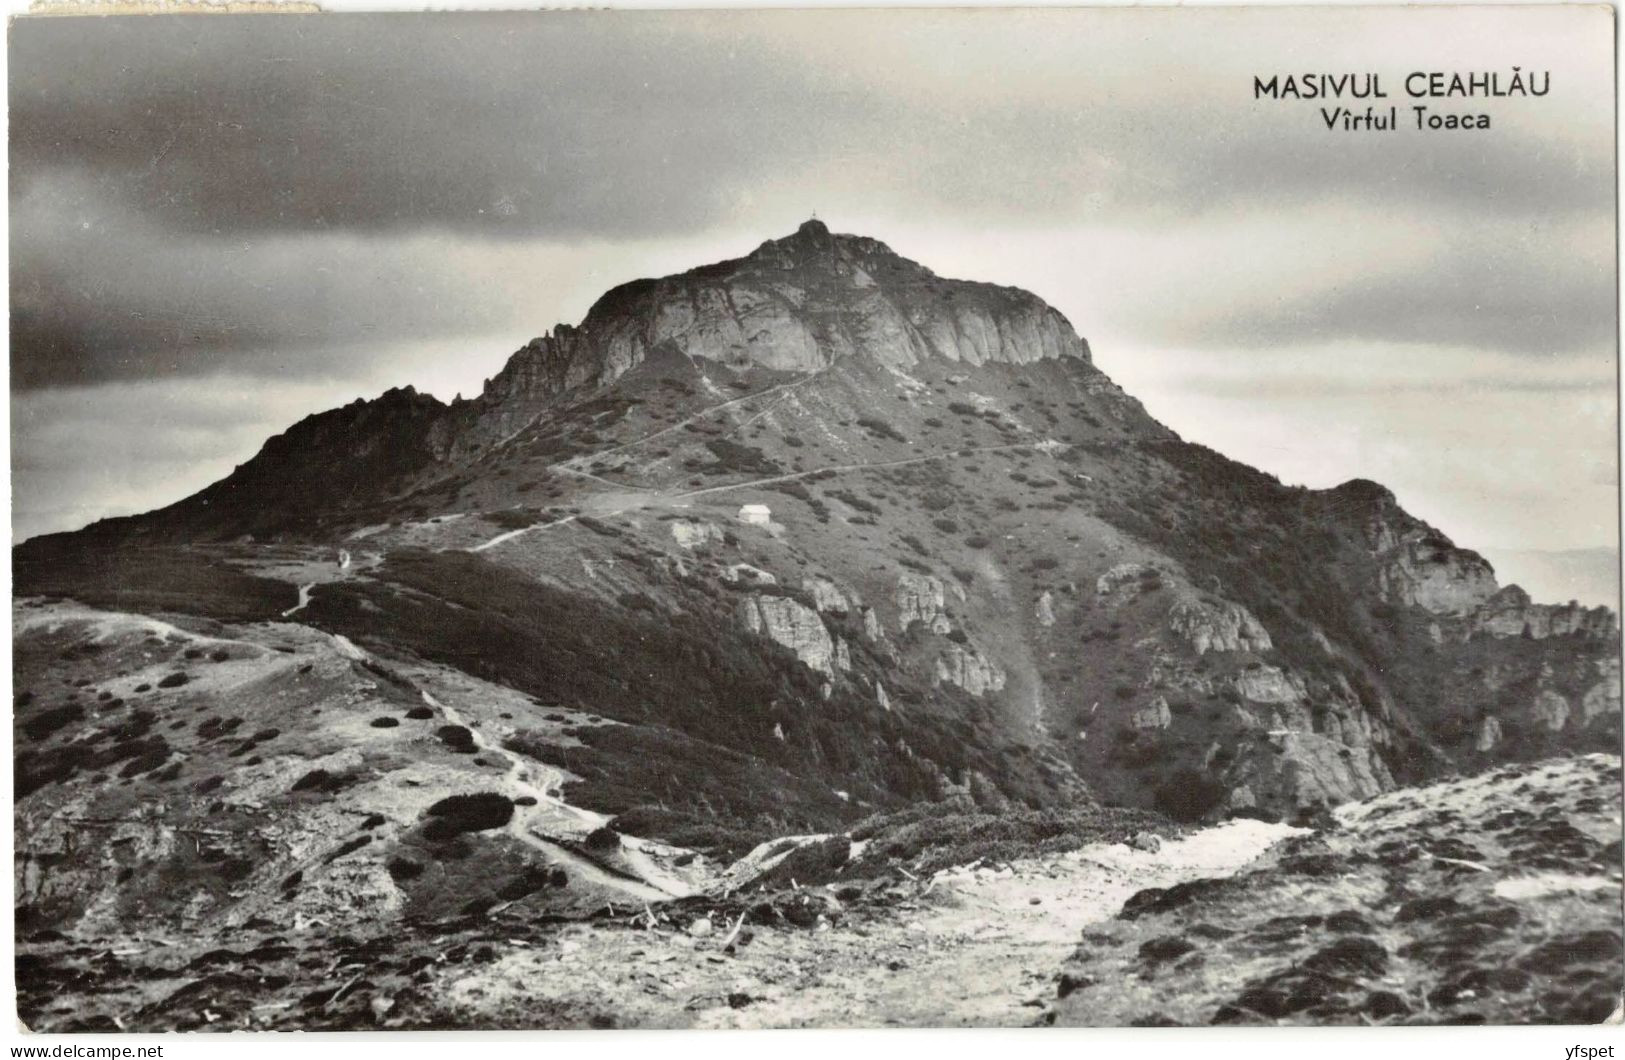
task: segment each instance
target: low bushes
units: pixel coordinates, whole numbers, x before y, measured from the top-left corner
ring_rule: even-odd
[[[879,866],[889,862],[909,863],[920,874],[977,860],[1006,861],[1042,854],[1063,852],[1094,842],[1122,842],[1142,829],[1167,835],[1174,830],[1169,819],[1153,811],[1089,806],[1070,810],[1026,810],[994,814],[981,811],[968,797],[964,797],[912,807],[895,814],[866,819],[851,830],[854,839],[871,839],[863,861]]]
[[[433,839],[450,838],[461,833],[483,831],[506,826],[513,816],[514,804],[508,797],[495,793],[480,793],[465,795],[454,795],[433,804],[426,812],[430,820],[424,831],[425,837]]]

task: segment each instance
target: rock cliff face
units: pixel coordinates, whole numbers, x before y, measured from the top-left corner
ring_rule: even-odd
[[[1198,655],[1211,651],[1235,652],[1240,651],[1261,652],[1269,650],[1272,646],[1268,633],[1246,608],[1231,602],[1214,603],[1200,600],[1186,600],[1174,606],[1169,615],[1170,629],[1177,635],[1187,640]]]
[[[923,624],[934,633],[943,634],[950,632],[952,626],[945,610],[944,584],[936,577],[909,572],[905,572],[898,579],[895,595],[898,612],[899,630],[906,631],[916,622]]]
[[[752,595],[739,605],[739,623],[750,632],[765,636],[794,652],[809,668],[833,677],[838,659],[837,645],[817,612],[790,598]]]
[[[1499,590],[1484,601],[1473,616],[1472,631],[1500,637],[1526,636],[1537,639],[1575,635],[1592,638],[1608,638],[1617,633],[1617,617],[1606,607],[1585,608],[1577,604],[1541,605],[1532,603],[1528,594],[1516,585]]]
[[[844,591],[829,579],[815,576],[809,576],[803,579],[803,588],[812,596],[815,608],[819,611],[842,615],[846,615],[853,605]]]
[[[936,669],[938,680],[954,684],[976,697],[1005,688],[1006,678],[1004,671],[973,648],[950,644],[938,659]]]
[[[1064,356],[1088,360],[1090,350],[1062,315],[1024,291],[987,284],[945,280],[870,238],[832,234],[821,222],[809,221],[790,237],[766,242],[748,256],[657,280],[641,280],[610,290],[589,312],[579,328],[562,325],[520,350],[479,399],[485,408],[504,409],[539,395],[553,395],[568,387],[609,382],[663,347],[685,356],[738,366],[755,365],[783,371],[812,372],[857,355],[902,368],[930,357],[977,365],[991,362],[1017,364]]]

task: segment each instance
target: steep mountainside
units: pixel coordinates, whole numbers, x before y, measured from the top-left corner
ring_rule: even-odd
[[[1617,744],[1621,703],[1616,618],[1609,610],[1536,604],[1368,481],[1315,491],[1292,487],[1177,437],[1103,375],[1062,315],[1021,290],[941,279],[876,242],[809,224],[741,259],[611,290],[577,327],[561,326],[518,351],[478,398],[449,405],[404,389],[303,420],[216,486],[160,511],[29,542],[13,554],[27,618],[18,640],[19,848],[31,874],[20,898],[36,925],[75,924],[123,871],[160,863],[178,880],[206,871],[172,841],[186,829],[253,833],[218,858],[242,876],[155,890],[143,916],[246,918],[266,886],[296,905],[327,872],[346,812],[384,818],[348,855],[364,862],[312,910],[362,895],[393,910],[440,909],[461,877],[386,872],[444,855],[446,835],[422,836],[430,796],[492,795],[553,809],[551,859],[605,820],[636,841],[599,884],[703,887],[707,861],[667,864],[697,849],[719,864],[774,835],[826,832],[866,814],[963,793],[990,810],[1124,804],[1192,821],[1242,813],[1288,817],[1461,769]],[[73,851],[67,821],[134,819],[153,832],[111,860]],[[459,839],[506,863],[537,855],[535,809]]]

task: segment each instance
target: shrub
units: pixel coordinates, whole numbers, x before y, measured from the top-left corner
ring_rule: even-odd
[[[1201,819],[1218,806],[1228,792],[1223,784],[1194,769],[1183,768],[1176,771],[1153,792],[1157,809],[1177,821],[1194,822]]]
[[[488,793],[450,796],[430,806],[426,812],[431,821],[424,833],[432,838],[447,838],[460,833],[482,831],[503,827],[512,819],[514,808],[512,800],[500,794]]]
[[[393,857],[387,863],[386,867],[392,879],[398,882],[408,881],[416,878],[422,874],[424,867],[421,863],[400,857]]]
[[[849,491],[841,490],[831,490],[829,495],[857,511],[873,515],[879,514],[881,509],[877,506]]]
[[[75,702],[41,712],[23,724],[23,730],[30,739],[41,740],[46,738],[70,724],[84,718],[84,708]]]
[[[837,835],[823,840],[809,843],[798,848],[761,877],[761,882],[788,883],[792,881],[801,886],[817,885],[831,881],[850,860],[851,840],[844,835]]]
[[[871,433],[875,435],[906,444],[907,439],[897,431],[889,424],[874,418],[864,417],[857,421],[858,425]]]
[[[338,777],[323,769],[318,768],[303,775],[292,785],[291,791],[297,792],[304,791],[334,791],[343,786],[343,779]]]
[[[731,471],[752,474],[771,475],[781,471],[780,467],[769,459],[760,449],[742,445],[727,439],[712,439],[705,442],[706,446],[716,459],[715,470]]]
[[[444,743],[455,752],[461,754],[474,754],[477,750],[470,730],[462,726],[456,725],[445,725],[436,730],[436,736]]]
[[[481,518],[504,531],[526,528],[544,520],[544,514],[539,508],[516,507],[507,509],[481,513]]]

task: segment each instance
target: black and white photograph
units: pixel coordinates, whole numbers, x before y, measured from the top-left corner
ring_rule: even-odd
[[[25,1041],[79,1033],[1019,1028],[1038,1041],[1078,1028],[1327,1026],[1380,1049],[1379,1026],[1574,1025],[1577,1050],[1622,1019],[1620,504],[1614,9],[1579,5],[388,11],[57,5],[12,15],[7,50],[14,1028]]]

